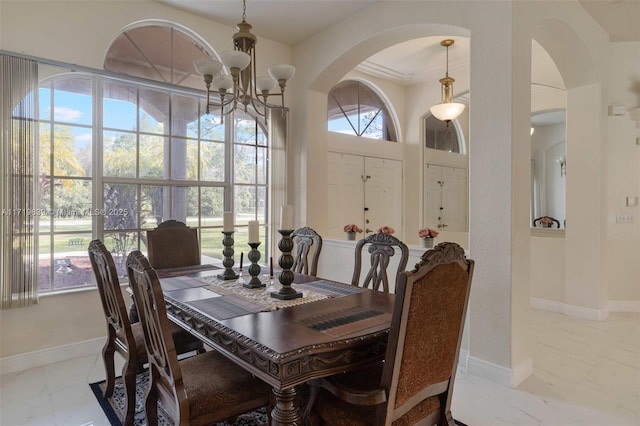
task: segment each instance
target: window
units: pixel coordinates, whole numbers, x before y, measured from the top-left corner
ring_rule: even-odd
[[[462,154],[464,153],[464,148],[461,143],[458,133],[457,126],[454,121],[448,124],[438,119],[429,114],[425,119],[425,147],[427,148]]]
[[[381,97],[370,87],[361,81],[345,80],[333,87],[328,96],[328,131],[387,141],[397,142],[397,134],[395,125],[391,117],[390,110]]]
[[[248,113],[240,112],[222,124],[219,116],[205,114],[204,101],[198,96],[167,88],[76,72],[57,76],[40,84],[40,208],[50,214],[40,216],[40,266],[39,289],[44,291],[91,285],[92,276],[87,251],[91,238],[101,238],[112,252],[120,275],[126,275],[126,256],[133,249],[146,250],[145,231],[168,219],[177,219],[200,229],[202,256],[222,259],[222,212],[235,206],[237,231],[234,237],[238,246],[247,240],[247,220],[259,219],[264,225],[267,221],[268,166],[268,141],[264,125]]]

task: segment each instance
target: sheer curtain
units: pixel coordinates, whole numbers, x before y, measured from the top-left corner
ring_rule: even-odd
[[[2,134],[0,142],[0,235],[2,239],[0,246],[0,309],[4,310],[36,303],[38,299],[37,262],[38,255],[37,242],[37,223],[39,214],[36,209],[37,183],[37,118],[38,68],[37,63],[31,60],[0,54],[0,127]]]

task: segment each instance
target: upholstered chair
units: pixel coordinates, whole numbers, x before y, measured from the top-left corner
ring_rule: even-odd
[[[147,231],[146,235],[147,239],[148,259],[152,266],[156,269],[173,268],[186,266],[201,265],[201,260],[198,233],[196,228],[187,227],[185,223],[175,220],[168,220],[159,224],[155,229]]]
[[[473,272],[474,262],[465,258],[464,250],[458,244],[445,242],[426,252],[413,270],[402,272],[399,278],[392,321],[384,361],[374,366],[325,378],[310,381],[311,393],[305,412],[305,424],[321,424],[335,426],[411,425],[415,424],[455,426],[451,411],[451,401],[455,376]]]
[[[383,233],[376,233],[358,241],[355,248],[355,260],[354,271],[351,284],[355,286],[360,285],[365,288],[370,288],[374,290],[386,292],[390,292],[389,282],[390,278],[395,283],[399,273],[405,270],[408,260],[409,251],[407,246],[401,241],[394,236]],[[363,254],[365,247],[370,255],[370,266],[362,283],[360,283],[360,279],[363,260]],[[399,259],[397,268],[393,268],[392,275],[389,276],[388,270],[391,258],[399,251]]]
[[[157,274],[143,254],[137,250],[130,253],[127,259],[128,274],[143,329],[149,363],[150,381],[144,406],[148,425],[153,426],[158,424],[158,401],[174,424],[195,426],[212,424],[270,404],[272,392],[270,386],[255,377],[216,351],[210,351],[182,360],[178,360],[173,338],[169,330],[169,325],[164,298]]]
[[[322,237],[316,231],[309,227],[303,227],[295,230],[291,235],[295,243],[294,252],[294,263],[291,269],[294,272],[301,273],[307,275],[316,276],[320,254],[322,247]],[[311,260],[308,259],[311,255]]]
[[[133,424],[135,409],[135,401],[136,375],[138,371],[142,371],[147,359],[142,328],[140,323],[130,323],[113,258],[111,254],[101,241],[96,239],[90,242],[88,252],[92,268],[96,281],[107,325],[107,340],[102,351],[103,362],[105,366],[106,382],[104,397],[109,398],[113,395],[115,380],[114,353],[118,352],[125,360],[122,372],[126,402],[124,424]],[[178,353],[182,354],[194,351],[203,351],[203,344],[184,330],[175,325],[169,328],[176,343],[176,349]]]

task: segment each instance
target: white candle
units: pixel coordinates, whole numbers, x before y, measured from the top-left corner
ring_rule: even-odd
[[[223,231],[226,232],[234,232],[234,221],[233,212],[224,212],[223,215]]]
[[[282,205],[281,212],[280,229],[285,230],[293,230],[293,213],[291,205]]]
[[[248,224],[248,243],[258,243],[260,242],[259,237],[259,224],[257,220],[253,221],[249,221]]]

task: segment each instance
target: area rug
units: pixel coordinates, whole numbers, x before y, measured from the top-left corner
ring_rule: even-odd
[[[102,381],[89,384],[96,398],[103,410],[108,420],[112,426],[122,426],[122,420],[124,417],[124,389],[121,377],[117,377],[115,384],[114,393],[112,397],[108,399],[104,398],[103,394],[106,382]],[[147,388],[149,379],[147,371],[137,375],[136,398],[136,402],[134,426],[143,426],[147,424],[144,410],[144,390]],[[268,425],[268,418],[265,409],[261,409],[243,414],[237,417],[234,423],[222,422],[216,424],[216,426],[264,426]],[[174,424],[163,415],[163,410],[159,407],[158,411],[159,415],[158,424],[161,426],[171,426]]]

